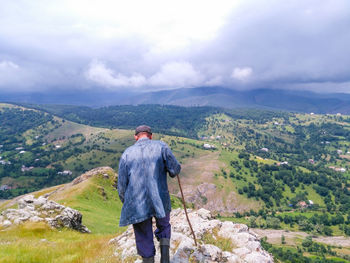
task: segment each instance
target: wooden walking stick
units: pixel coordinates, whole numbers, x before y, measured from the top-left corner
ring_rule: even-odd
[[[183,205],[184,207],[185,213],[190,229],[192,233],[195,245],[197,248],[197,243],[195,234],[192,227],[191,223],[188,216],[187,211],[186,205],[183,193],[180,180],[179,175],[177,175],[178,182],[182,198]]]

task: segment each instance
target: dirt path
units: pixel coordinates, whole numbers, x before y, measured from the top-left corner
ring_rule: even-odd
[[[310,235],[309,234],[304,232],[293,232],[284,230],[262,229],[255,229],[256,228],[252,229],[252,231],[259,235],[261,237],[262,237],[266,236],[269,243],[276,244],[281,244],[281,238],[284,234],[287,244],[295,244],[295,240],[298,239],[303,239]],[[322,243],[329,245],[340,246],[350,248],[350,237],[338,236],[320,236],[316,238],[313,238],[314,241]]]

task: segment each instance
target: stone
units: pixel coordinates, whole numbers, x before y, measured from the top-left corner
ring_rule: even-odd
[[[32,222],[37,222],[44,221],[44,219],[40,217],[36,216],[32,217],[28,220]]]
[[[8,227],[12,225],[12,222],[8,220],[4,220],[2,224],[2,225],[4,228]]]
[[[200,209],[197,211],[188,209],[188,214],[194,230],[197,239],[198,247],[195,247],[193,238],[184,213],[183,209],[174,209],[171,213],[172,236],[170,246],[170,257],[172,263],[204,262],[209,263],[232,263],[255,262],[268,263],[273,262],[273,257],[261,247],[258,236],[254,233],[251,233],[248,227],[242,224],[235,224],[231,222],[222,222],[213,218],[208,210]],[[109,244],[113,244],[116,246],[114,255],[118,256],[125,260],[137,254],[132,226],[129,226],[127,230],[122,234],[110,240]],[[222,237],[231,240],[232,244],[232,251],[224,251],[215,244],[205,244],[205,238],[207,234],[212,235],[213,239]],[[155,263],[160,261],[158,240],[154,240],[156,250]],[[141,262],[139,258],[134,262]]]
[[[90,233],[90,231],[87,227],[82,224],[82,216],[80,212],[74,209],[59,204],[42,196],[36,199],[33,195],[27,195],[18,200],[18,209],[10,209],[4,210],[1,214],[1,218],[0,223],[4,226],[13,224],[18,225],[23,223],[27,221],[34,222],[40,222],[42,221],[48,223],[51,227],[56,228],[60,228],[65,227],[69,228],[85,233]]]

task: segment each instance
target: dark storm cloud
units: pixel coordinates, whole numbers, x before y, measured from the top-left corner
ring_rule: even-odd
[[[61,87],[81,89],[96,88],[118,90],[128,89],[139,90],[150,89],[154,90],[205,85],[220,85],[241,89],[262,87],[350,92],[350,0],[336,0],[254,1],[250,0],[238,1],[225,18],[225,22],[215,33],[213,37],[192,39],[190,35],[179,40],[179,45],[174,48],[169,46],[159,48],[159,43],[166,28],[163,24],[156,38],[150,38],[142,31],[119,32],[119,21],[87,22],[82,18],[73,14],[67,15],[63,7],[59,8],[60,2],[56,2],[57,8],[48,8],[46,1],[38,0],[34,5],[32,1],[4,1],[0,10],[0,90],[37,90]],[[165,36],[176,43],[178,32]],[[145,21],[139,20],[140,26]],[[194,9],[193,20],[196,18]]]
[[[345,83],[350,81],[350,30],[350,1],[245,1],[231,16],[229,21],[222,30],[218,38],[197,54],[197,60],[202,61],[204,56],[208,63],[218,63],[227,70],[226,75],[230,72],[230,68],[241,67],[247,67],[252,68],[251,85],[274,86],[278,87],[287,86],[291,88],[294,83],[296,88],[302,83],[304,88],[310,83],[313,89],[318,82],[317,89],[322,89],[321,83],[326,83],[325,88],[331,92],[331,83]]]

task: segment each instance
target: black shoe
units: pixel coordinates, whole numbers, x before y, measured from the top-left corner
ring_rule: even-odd
[[[165,238],[161,238],[160,241],[161,258],[161,263],[169,263],[170,261],[169,256],[170,240],[170,239]]]
[[[154,262],[154,257],[150,257],[146,258],[143,257],[142,259],[143,261],[141,262],[146,263],[154,263],[155,261]]]

